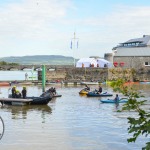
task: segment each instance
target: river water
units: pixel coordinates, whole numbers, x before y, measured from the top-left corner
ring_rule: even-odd
[[[5,132],[3,137],[0,141],[0,150],[51,150],[117,150],[140,150],[144,145],[146,141],[144,137],[139,138],[136,143],[127,143],[127,138],[131,135],[128,135],[127,131],[128,125],[126,117],[131,116],[135,116],[135,112],[124,112],[118,113],[115,104],[102,104],[98,98],[91,98],[84,96],[79,95],[78,92],[84,87],[80,86],[66,86],[56,85],[57,92],[62,95],[62,97],[53,99],[48,105],[42,106],[9,106],[5,105],[0,107],[0,115],[3,119],[5,124]],[[27,86],[28,96],[38,96],[41,94],[42,90],[41,86]],[[137,85],[137,87],[146,97],[148,99],[150,98],[149,89],[150,89],[150,85]],[[0,97],[8,97],[9,87],[0,87],[1,91]],[[103,91],[113,92],[111,88],[103,84]],[[21,86],[17,86],[17,89],[21,90],[23,88]],[[99,88],[96,86],[91,86],[92,89]],[[51,86],[47,86],[46,89],[47,89]],[[121,108],[122,104],[118,107]]]

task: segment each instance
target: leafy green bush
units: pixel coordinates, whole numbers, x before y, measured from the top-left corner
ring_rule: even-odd
[[[128,133],[132,134],[132,137],[127,139],[128,142],[135,142],[139,135],[144,135],[146,138],[150,133],[150,112],[146,111],[141,108],[142,104],[143,106],[146,100],[142,100],[142,101],[137,100],[138,98],[142,98],[143,96],[140,92],[136,91],[132,86],[129,86],[125,85],[125,81],[123,79],[119,79],[116,81],[112,82],[111,87],[113,87],[113,90],[122,93],[123,95],[128,97],[128,102],[125,104],[123,106],[121,111],[127,110],[129,111],[133,110],[137,112],[138,113],[138,117],[134,118],[130,117],[126,118],[128,119],[129,126],[128,129]],[[142,150],[150,150],[150,142],[147,142],[145,147],[142,148]]]

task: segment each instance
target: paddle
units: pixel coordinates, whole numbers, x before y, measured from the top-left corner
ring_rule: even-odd
[[[113,99],[109,99],[109,98],[106,100],[115,100]]]
[[[126,99],[128,98],[121,98],[119,101]]]

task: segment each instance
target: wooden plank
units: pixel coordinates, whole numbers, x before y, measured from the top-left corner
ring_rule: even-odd
[[[26,99],[12,98],[0,98],[0,102],[30,102],[34,100],[32,99]]]

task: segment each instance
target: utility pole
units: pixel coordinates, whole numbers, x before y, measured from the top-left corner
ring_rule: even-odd
[[[76,33],[74,32],[74,37],[71,39],[71,50],[73,48],[74,67],[75,67],[75,50],[78,49],[78,40],[79,40],[79,38],[76,38]],[[72,44],[73,41],[73,44]],[[72,46],[73,45],[73,46]]]
[[[45,92],[45,88],[46,78],[46,70],[45,65],[42,65],[42,88],[43,92]]]

